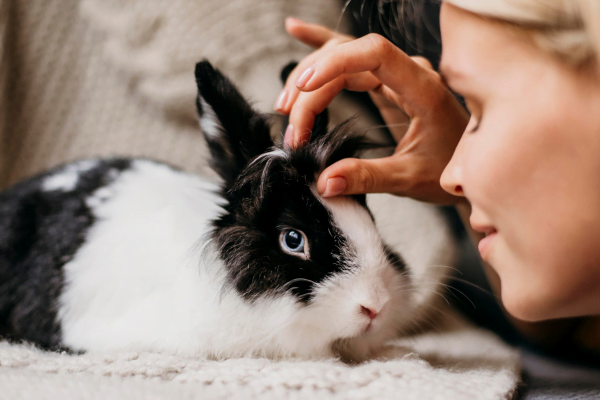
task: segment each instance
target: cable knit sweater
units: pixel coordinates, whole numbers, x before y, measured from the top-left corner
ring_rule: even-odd
[[[308,0],[296,1],[274,0],[207,0],[197,1],[175,0],[72,0],[50,1],[3,0],[0,4],[0,111],[1,156],[0,188],[57,164],[96,155],[131,155],[152,157],[194,172],[205,172],[205,148],[196,123],[193,66],[201,58],[207,58],[229,76],[261,111],[270,111],[280,88],[279,69],[293,59],[301,59],[309,50],[284,33],[283,18],[289,14],[334,27],[340,14],[338,0]]]
[[[195,91],[193,68],[198,59],[207,58],[225,72],[262,111],[270,111],[280,88],[279,69],[293,59],[301,59],[310,50],[289,37],[284,31],[283,18],[290,15],[335,28],[343,5],[339,0],[31,0],[0,0],[0,189],[54,165],[91,156],[130,155],[159,159],[193,172],[206,174],[206,149],[198,129],[194,107]],[[122,353],[74,355],[42,352],[31,347],[0,342],[0,399],[60,398],[64,399],[145,398],[312,398],[510,399],[518,380],[518,355],[489,333],[475,329],[454,316],[455,324],[438,324],[438,332],[400,341],[397,357],[356,366],[345,365],[338,361],[211,360],[181,359],[169,354],[141,353]]]

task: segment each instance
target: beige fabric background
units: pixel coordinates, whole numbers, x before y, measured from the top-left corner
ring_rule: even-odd
[[[260,110],[270,112],[279,88],[279,69],[292,59],[299,59],[310,50],[284,34],[283,17],[293,15],[334,28],[342,6],[338,0],[225,0],[188,1],[184,0],[0,0],[0,188],[45,169],[64,162],[96,155],[127,155],[144,156],[162,160],[191,171],[204,172],[205,159],[204,146],[197,126],[194,107],[195,86],[193,72],[194,63],[206,57],[231,77]]]

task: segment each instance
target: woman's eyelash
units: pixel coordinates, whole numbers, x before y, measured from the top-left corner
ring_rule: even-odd
[[[479,128],[481,123],[481,120],[479,119],[477,120],[476,121],[475,126],[469,129],[467,132],[470,133],[476,132]]]
[[[472,133],[478,130],[478,129],[480,125],[481,118],[477,119],[474,117],[473,108],[473,103],[470,102],[468,98],[464,97],[465,104],[464,104],[468,113],[469,113],[470,119],[465,130],[466,133]],[[472,125],[476,125],[474,126],[471,128]]]

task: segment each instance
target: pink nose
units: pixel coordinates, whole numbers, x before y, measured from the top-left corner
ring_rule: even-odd
[[[373,320],[378,314],[377,312],[369,308],[365,307],[361,305],[361,313],[366,315],[368,316]]]

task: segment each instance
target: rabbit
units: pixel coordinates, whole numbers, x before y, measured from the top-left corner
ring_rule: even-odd
[[[341,357],[361,361],[376,356],[390,340],[414,330],[422,321],[448,271],[435,265],[454,262],[453,241],[442,215],[435,207],[383,193],[323,198],[316,192],[316,181],[323,168],[345,157],[353,157],[369,145],[364,136],[353,132],[346,123],[329,130],[326,112],[317,117],[310,142],[305,147],[292,149],[271,139],[269,117],[254,111],[233,84],[206,60],[196,64],[197,105],[202,131],[211,154],[210,163],[219,179],[200,177],[152,160],[137,158],[94,159],[74,162],[46,172],[0,192],[0,325],[7,337],[31,342],[45,349],[66,349],[76,352],[133,349],[170,352],[220,358],[252,356],[314,358]]]

